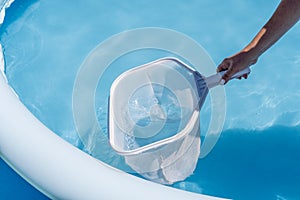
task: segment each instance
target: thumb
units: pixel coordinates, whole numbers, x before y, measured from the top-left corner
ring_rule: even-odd
[[[222,76],[223,81],[224,79],[224,84],[226,84],[236,72],[235,71],[233,67],[229,67],[231,68],[228,68],[227,72]]]

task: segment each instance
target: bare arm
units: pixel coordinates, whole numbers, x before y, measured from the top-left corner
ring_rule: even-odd
[[[217,71],[229,70],[222,76],[226,84],[230,78],[236,73],[256,63],[257,59],[268,49],[286,33],[293,25],[297,23],[300,17],[300,0],[282,0],[281,2],[272,16],[269,20],[258,33],[252,41],[244,48],[236,54],[228,58],[224,59],[222,63],[218,66]],[[247,74],[243,76],[247,79]]]

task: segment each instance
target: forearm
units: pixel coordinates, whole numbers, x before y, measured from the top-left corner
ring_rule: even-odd
[[[278,40],[296,23],[297,23],[300,17],[300,0],[282,0],[281,2],[272,16],[255,37],[246,47],[236,54],[230,57],[224,59],[219,65],[217,69],[218,72],[226,70],[228,71],[221,77],[226,84],[234,74],[256,63],[259,57]],[[243,77],[247,78],[247,75],[243,75]]]
[[[278,40],[296,23],[297,23],[300,17],[300,0],[282,0],[278,7],[272,16],[255,37],[241,52],[247,52],[255,59],[256,59],[269,48]]]

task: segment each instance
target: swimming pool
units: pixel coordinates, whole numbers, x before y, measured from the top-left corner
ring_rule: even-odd
[[[234,53],[244,46],[255,34],[275,9],[277,2],[256,2],[230,1],[224,6],[220,0],[205,2],[196,1],[185,4],[179,1],[173,1],[172,6],[167,2],[155,2],[151,1],[133,2],[87,1],[70,4],[66,2],[51,1],[47,2],[37,1],[16,1],[8,11],[5,21],[1,28],[1,40],[6,61],[6,72],[9,82],[16,91],[25,105],[46,125],[70,143],[82,149],[82,145],[74,128],[71,105],[73,84],[78,70],[85,57],[99,43],[112,35],[128,29],[153,26],[172,29],[185,33],[204,46],[216,63],[220,62],[224,57]],[[223,134],[217,145],[208,157],[199,161],[195,174],[183,182],[177,183],[174,187],[201,193],[232,198],[252,199],[259,193],[262,199],[279,198],[294,199],[300,196],[298,192],[300,173],[296,166],[300,163],[299,146],[300,123],[299,84],[296,74],[300,71],[299,26],[295,26],[284,38],[262,57],[253,70],[252,74],[247,81],[234,81],[226,86],[227,102],[227,113]],[[146,50],[130,54],[119,59],[112,65],[112,69],[121,64],[128,67],[135,66],[168,54],[164,52],[154,52]],[[98,85],[96,106],[99,120],[103,119],[106,108],[102,91],[107,91],[113,78],[108,69],[105,84]],[[209,116],[209,104],[203,111],[201,120],[205,122]]]

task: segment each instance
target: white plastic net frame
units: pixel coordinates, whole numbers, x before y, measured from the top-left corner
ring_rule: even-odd
[[[163,58],[136,68],[130,70],[120,75],[114,82],[111,87],[109,103],[109,140],[111,145],[115,151],[122,155],[129,155],[141,153],[150,149],[155,148],[163,144],[167,144],[183,136],[182,131],[190,122],[191,117],[195,110],[199,110],[198,104],[199,98],[197,91],[197,86],[195,83],[194,74],[194,70],[188,67],[180,61],[174,58]],[[129,100],[137,88],[150,82],[149,80],[145,80],[149,74],[153,76],[151,81],[155,84],[163,85],[175,94],[176,97],[179,102],[179,106],[181,110],[179,121],[179,126],[173,136],[141,147],[137,147],[134,149],[127,149],[124,145],[126,142],[125,137],[130,136],[137,138],[149,138],[156,135],[163,128],[165,121],[162,121],[162,126],[158,126],[153,123],[146,126],[140,126],[133,121],[129,113]],[[181,74],[178,70],[178,67],[183,68],[185,75]]]

